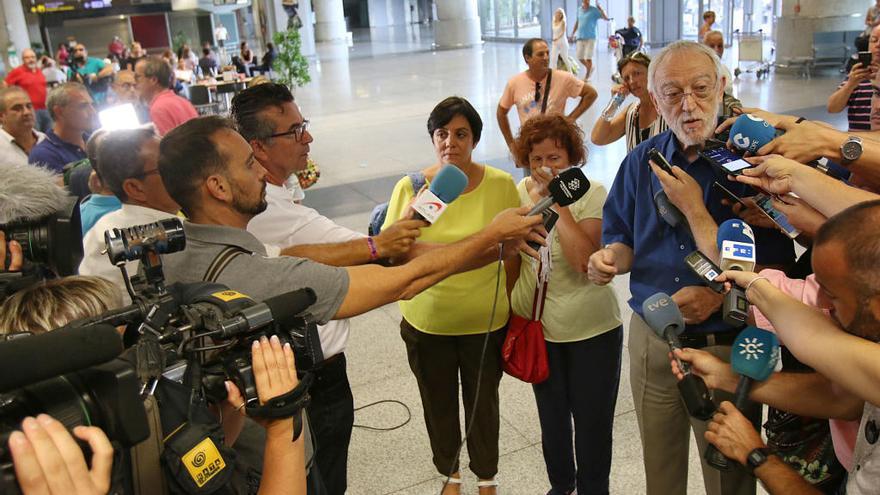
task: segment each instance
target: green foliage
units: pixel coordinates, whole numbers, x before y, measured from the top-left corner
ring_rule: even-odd
[[[174,53],[178,53],[180,51],[184,44],[190,45],[192,49],[191,39],[183,32],[185,31],[180,30],[173,36],[172,41],[172,49]]]
[[[276,48],[277,55],[272,68],[276,72],[278,81],[289,86],[302,86],[311,81],[309,70],[308,62],[301,50],[301,38],[298,29],[289,29],[286,31],[280,31],[275,33],[273,38]]]

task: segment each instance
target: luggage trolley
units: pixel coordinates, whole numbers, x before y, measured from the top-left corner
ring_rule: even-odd
[[[737,77],[744,72],[748,73],[754,72],[759,80],[763,76],[768,74],[770,69],[770,64],[764,60],[763,53],[763,34],[762,30],[746,33],[737,30],[733,33],[738,39],[738,65],[734,70],[734,76]],[[744,62],[753,62],[754,64],[744,70],[739,67]]]

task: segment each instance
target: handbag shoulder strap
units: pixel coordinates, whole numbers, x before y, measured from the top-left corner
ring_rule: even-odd
[[[538,276],[536,276],[536,282],[531,319],[534,321],[540,321],[543,315],[545,304],[548,287],[548,282],[541,283]],[[539,262],[538,273],[540,273],[542,266]]]
[[[541,114],[545,114],[549,98],[551,86],[553,70],[551,67],[548,74],[547,84],[545,88],[544,96],[542,104]]]
[[[235,246],[227,246],[218,253],[207,269],[202,279],[203,281],[212,282],[216,282],[222,272],[235,257],[242,254],[251,254],[250,252],[239,247]]]

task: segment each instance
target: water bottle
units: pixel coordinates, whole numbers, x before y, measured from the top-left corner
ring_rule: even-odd
[[[602,118],[607,121],[611,121],[625,99],[626,95],[622,93],[617,93],[609,102],[601,114]]]

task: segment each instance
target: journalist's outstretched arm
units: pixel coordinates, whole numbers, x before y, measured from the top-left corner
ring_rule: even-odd
[[[404,265],[387,268],[373,265],[356,266],[346,268],[349,278],[349,287],[344,299],[334,318],[338,319],[354,316],[391,302],[403,299],[408,299],[452,274],[473,269],[468,260],[483,255],[500,243],[525,237],[542,222],[541,215],[523,216],[529,211],[528,206],[516,209],[508,209],[498,215],[492,223],[483,230],[467,238],[439,249],[435,249],[410,261]]]

